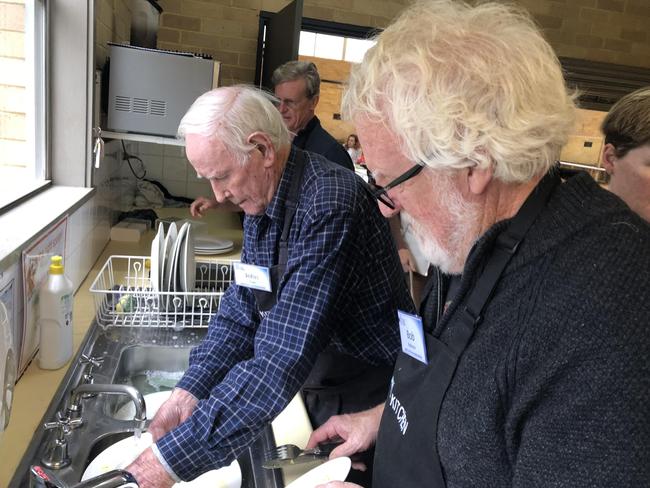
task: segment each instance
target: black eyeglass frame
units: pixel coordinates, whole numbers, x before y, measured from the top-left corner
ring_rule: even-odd
[[[422,163],[416,164],[404,173],[393,180],[384,186],[380,186],[373,182],[369,182],[374,197],[389,208],[395,210],[395,205],[388,195],[387,192],[391,189],[403,183],[419,174],[425,167]]]

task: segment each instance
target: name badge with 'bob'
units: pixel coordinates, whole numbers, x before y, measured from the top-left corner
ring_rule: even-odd
[[[258,266],[239,262],[235,262],[234,264],[235,279],[235,283],[240,286],[270,292],[272,291],[271,285],[270,272],[269,267]]]
[[[419,316],[414,315],[398,310],[398,314],[402,351],[406,354],[426,364],[428,363],[422,320]]]

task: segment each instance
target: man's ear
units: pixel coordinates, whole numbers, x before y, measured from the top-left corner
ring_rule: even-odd
[[[617,159],[614,146],[610,143],[608,143],[604,146],[601,158],[603,168],[604,168],[609,175],[613,175],[615,171],[615,163]]]
[[[313,109],[315,109],[319,102],[319,95],[315,95],[315,97],[314,95],[310,101],[311,105],[312,110]]]
[[[483,168],[475,166],[463,169],[463,175],[465,190],[472,195],[480,195],[485,192],[494,175],[494,169],[492,165],[487,166],[489,167]]]
[[[276,151],[270,138],[265,132],[257,131],[248,136],[247,142],[256,146],[256,149],[262,154],[264,167],[272,167],[275,161]]]

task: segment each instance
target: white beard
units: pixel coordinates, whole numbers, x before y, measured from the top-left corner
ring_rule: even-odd
[[[478,218],[478,210],[476,206],[466,201],[451,187],[447,187],[440,195],[440,200],[447,205],[447,216],[451,223],[446,230],[446,238],[443,242],[435,236],[430,227],[432,225],[425,226],[403,210],[400,213],[403,228],[405,232],[411,232],[415,237],[421,252],[428,261],[446,274],[461,274],[470,249],[475,239],[468,238],[468,234],[477,222]]]

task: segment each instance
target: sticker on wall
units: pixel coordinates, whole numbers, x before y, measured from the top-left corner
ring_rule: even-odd
[[[14,299],[15,295],[15,276],[9,271],[0,273],[0,388],[0,441],[4,431],[9,423],[13,398],[13,393],[17,375],[17,351],[13,333],[16,320]]]

